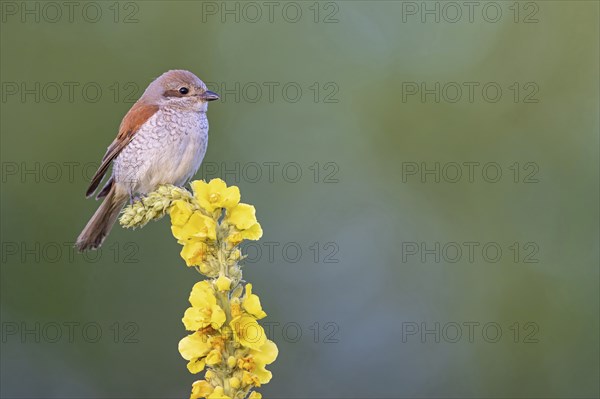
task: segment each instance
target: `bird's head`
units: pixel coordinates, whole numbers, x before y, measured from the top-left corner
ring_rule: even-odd
[[[161,75],[150,84],[142,96],[142,100],[147,103],[155,104],[161,107],[171,107],[189,111],[206,112],[208,106],[208,102],[219,99],[217,94],[208,90],[204,82],[191,72],[184,70],[171,70]]]

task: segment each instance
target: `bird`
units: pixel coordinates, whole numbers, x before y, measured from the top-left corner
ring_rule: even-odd
[[[162,184],[182,186],[193,177],[201,165],[207,149],[209,126],[207,116],[208,102],[220,99],[217,94],[207,89],[206,84],[194,74],[186,70],[169,70],[150,83],[142,95],[123,118],[116,137],[108,147],[99,167],[93,176],[86,194],[87,199],[94,195],[112,163],[112,173],[101,190],[97,193],[96,199],[105,198],[77,238],[75,246],[80,252],[99,248],[111,230],[120,212],[129,199],[132,204],[138,195],[142,196],[153,191]]]

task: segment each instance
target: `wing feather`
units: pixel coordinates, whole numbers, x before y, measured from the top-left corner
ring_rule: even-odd
[[[152,105],[136,102],[123,119],[120,126],[118,135],[108,148],[102,160],[101,164],[92,179],[89,187],[86,193],[86,197],[92,196],[102,180],[112,162],[118,155],[131,141],[135,136],[141,126],[158,111],[159,107],[156,105]]]

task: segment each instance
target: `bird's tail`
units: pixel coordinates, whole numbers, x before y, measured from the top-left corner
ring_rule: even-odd
[[[126,201],[127,201],[128,195],[117,191],[117,186],[113,185],[105,198],[99,207],[78,237],[75,246],[80,252],[91,249],[96,249],[101,246],[103,241],[109,233]]]

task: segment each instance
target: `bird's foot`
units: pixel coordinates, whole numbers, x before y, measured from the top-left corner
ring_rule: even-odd
[[[133,195],[131,192],[130,194],[130,203],[131,205],[137,201],[142,202],[142,201],[144,197],[143,195]]]

